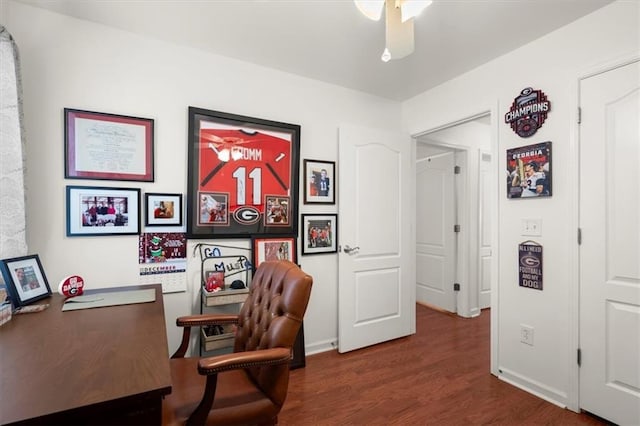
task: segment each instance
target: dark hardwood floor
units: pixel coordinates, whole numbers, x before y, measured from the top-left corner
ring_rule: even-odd
[[[344,354],[332,351],[306,357],[306,367],[291,371],[288,398],[279,416],[279,425],[479,425],[484,424],[507,425],[602,425],[606,423],[587,414],[578,414],[556,406],[506,383],[490,374],[490,311],[485,309],[479,317],[466,319],[417,305],[417,331],[415,335]]]

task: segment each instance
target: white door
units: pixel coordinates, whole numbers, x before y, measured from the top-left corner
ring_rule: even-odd
[[[492,206],[491,175],[492,171],[491,166],[491,153],[480,151],[479,160],[479,174],[478,185],[479,207],[479,267],[478,272],[479,294],[479,309],[489,308],[491,304],[491,276],[493,256],[491,222]]]
[[[580,227],[582,231],[582,243],[580,247],[580,341],[582,364],[580,370],[580,408],[621,425],[640,425],[640,147],[640,66],[635,63],[582,80],[580,86],[582,121],[580,128]]]
[[[450,151],[419,159],[416,163],[416,300],[450,312],[456,312],[456,296],[453,288],[455,277],[455,201],[454,177],[455,151]]]
[[[339,130],[339,226],[340,238],[338,295],[339,319],[339,352],[349,351],[415,333],[415,239],[412,228],[415,221],[412,146],[408,136],[352,126],[341,126]]]

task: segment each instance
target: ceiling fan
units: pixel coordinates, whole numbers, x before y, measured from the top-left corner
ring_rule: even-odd
[[[386,29],[386,41],[384,50],[381,59],[385,62],[394,59],[399,59],[407,56],[414,51],[414,36],[413,19],[432,3],[433,0],[353,0],[359,10],[368,18],[376,21],[380,20],[383,10],[385,11]]]

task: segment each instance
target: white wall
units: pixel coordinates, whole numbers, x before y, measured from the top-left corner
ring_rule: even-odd
[[[412,135],[494,108],[497,104],[499,113],[493,116],[493,123],[499,126],[496,144],[498,157],[499,259],[499,306],[493,317],[500,321],[495,328],[496,358],[501,377],[562,405],[577,409],[577,368],[575,360],[577,345],[576,238],[577,214],[576,143],[577,79],[581,76],[602,66],[640,54],[639,37],[640,3],[633,1],[618,1],[544,37],[407,101],[402,105],[404,126]],[[542,141],[553,141],[553,196],[548,199],[526,200],[507,200],[504,176],[506,149]],[[529,238],[520,235],[522,217],[539,217],[542,221],[542,237],[536,239],[544,245],[544,291],[535,291],[518,287],[517,244]],[[533,137],[521,139],[504,122],[504,115],[519,92],[528,86],[545,91],[552,105],[547,121]],[[522,323],[535,327],[535,346],[520,344],[519,328]]]
[[[96,288],[137,284],[137,236],[65,237],[65,185],[87,185],[141,188],[143,192],[178,192],[186,194],[187,160],[187,107],[192,106],[301,125],[301,159],[307,158],[337,161],[337,129],[339,123],[347,122],[399,131],[401,122],[399,103],[168,43],[150,39],[112,28],[67,17],[8,0],[2,0],[2,22],[15,39],[20,50],[24,96],[24,115],[27,139],[27,235],[29,252],[39,254],[49,281],[53,283],[72,273],[84,276],[88,287]],[[151,118],[155,119],[155,183],[64,180],[63,111],[65,107]],[[337,338],[337,255],[299,257],[302,267],[314,277],[314,289],[305,321],[305,335],[308,352],[328,349]],[[177,346],[178,338],[174,320],[176,316],[190,312],[198,284],[190,281],[188,293],[169,294],[164,297],[171,350]],[[337,206],[307,206],[300,204],[300,213],[337,213]]]

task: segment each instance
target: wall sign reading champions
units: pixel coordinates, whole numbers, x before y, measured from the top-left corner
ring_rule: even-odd
[[[513,131],[523,138],[533,136],[542,125],[546,119],[548,113],[551,109],[551,104],[546,95],[540,90],[534,90],[530,86],[521,91],[520,95],[516,97],[510,109],[505,115],[505,123],[509,124]]]

